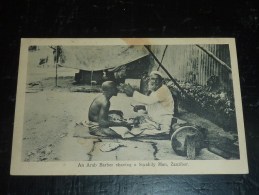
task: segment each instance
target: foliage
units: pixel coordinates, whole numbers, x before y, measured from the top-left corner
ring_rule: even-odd
[[[208,86],[202,86],[195,84],[191,84],[187,82],[178,83],[187,95],[182,92],[174,85],[170,81],[166,83],[169,88],[173,93],[177,93],[180,104],[183,107],[187,110],[198,114],[210,120],[218,125],[222,127],[227,131],[236,131],[236,118],[234,102],[233,93],[224,91],[221,89],[213,90]]]

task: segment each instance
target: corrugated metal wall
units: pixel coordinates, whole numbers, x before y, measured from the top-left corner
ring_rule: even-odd
[[[229,73],[224,67],[202,50],[195,45],[169,45],[166,50],[162,63],[165,67],[170,72],[173,77],[180,81],[186,81],[192,83],[196,83],[202,85],[206,85],[207,81],[212,75],[219,76],[220,81],[224,88],[228,90],[228,89],[232,88],[232,84]],[[228,45],[200,45],[204,48],[211,52],[221,60],[230,66],[230,54]],[[161,60],[166,46],[152,46],[152,50],[159,60]]]

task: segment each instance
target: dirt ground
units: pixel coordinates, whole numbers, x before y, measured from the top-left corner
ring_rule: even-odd
[[[101,139],[95,138],[91,139],[79,138],[73,137],[76,123],[81,121],[86,120],[89,106],[94,97],[99,94],[95,93],[69,92],[69,88],[57,87],[52,87],[54,78],[49,78],[40,82],[43,88],[38,92],[26,93],[24,132],[23,137],[22,159],[26,161],[58,161],[101,160],[144,160],[161,159],[165,160],[172,159],[186,159],[175,154],[171,146],[170,140],[134,140],[108,139]],[[111,109],[116,109],[124,110],[124,114],[126,118],[132,117],[132,115],[129,98],[123,94],[119,94],[111,99]],[[211,153],[204,149],[197,159],[221,159],[220,157]],[[67,77],[58,82],[73,83],[73,78]],[[129,112],[125,111],[125,108],[129,108]],[[70,89],[75,88],[71,84]],[[108,152],[101,152],[108,149]],[[116,104],[119,100],[121,104]]]
[[[55,76],[55,66],[51,65],[41,66],[35,66],[35,64],[29,62],[24,117],[22,155],[22,160],[27,161],[52,161],[107,160],[154,160],[159,159],[163,160],[180,159],[186,159],[186,157],[176,155],[171,146],[170,140],[140,140],[104,139],[97,138],[87,139],[73,136],[76,123],[87,119],[89,106],[93,99],[98,93],[75,92],[92,86],[74,85],[74,74],[79,71],[61,67],[58,68],[58,84],[56,87]],[[209,133],[211,138],[215,138],[221,133],[227,134],[221,128],[207,120],[201,118],[197,115],[181,110],[181,119],[209,128]],[[111,102],[111,109],[122,110],[125,118],[130,118],[134,114],[130,105],[132,100],[124,94],[119,93],[117,97],[112,97]],[[206,149],[203,149],[197,159],[204,159],[208,160],[215,159],[222,159],[222,157],[210,152]],[[32,60],[36,54],[31,54]]]

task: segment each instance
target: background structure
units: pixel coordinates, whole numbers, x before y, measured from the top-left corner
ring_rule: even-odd
[[[146,0],[142,1],[119,1],[115,0],[99,1],[77,1],[73,0],[49,1],[38,2],[29,0],[17,1],[0,2],[0,29],[1,37],[0,41],[1,71],[1,125],[0,148],[1,194],[83,194],[87,193],[114,194],[186,194],[190,193],[199,194],[259,194],[258,164],[259,160],[259,134],[258,129],[259,101],[258,78],[259,38],[258,34],[259,28],[259,10],[255,2],[250,0],[229,2],[209,1],[202,0],[198,1],[168,1],[163,2]],[[17,78],[19,58],[20,37],[49,37],[68,37],[72,38],[89,37],[212,37],[232,37],[236,38],[244,114],[247,142],[250,174],[246,175],[176,176],[97,176],[39,177],[13,176],[9,175],[10,168],[11,150]]]

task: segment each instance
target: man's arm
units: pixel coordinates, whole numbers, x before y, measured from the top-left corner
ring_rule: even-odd
[[[136,91],[134,91],[133,96],[134,99],[139,102],[143,104],[148,105],[153,104],[159,102],[159,99],[154,95],[147,96],[140,93]]]
[[[126,95],[131,97],[131,96],[137,101],[143,104],[148,105],[153,104],[159,102],[159,100],[155,95],[151,96],[153,95],[147,96],[142,94],[132,88],[133,87],[128,84],[125,84],[123,87],[124,91],[126,94]]]

